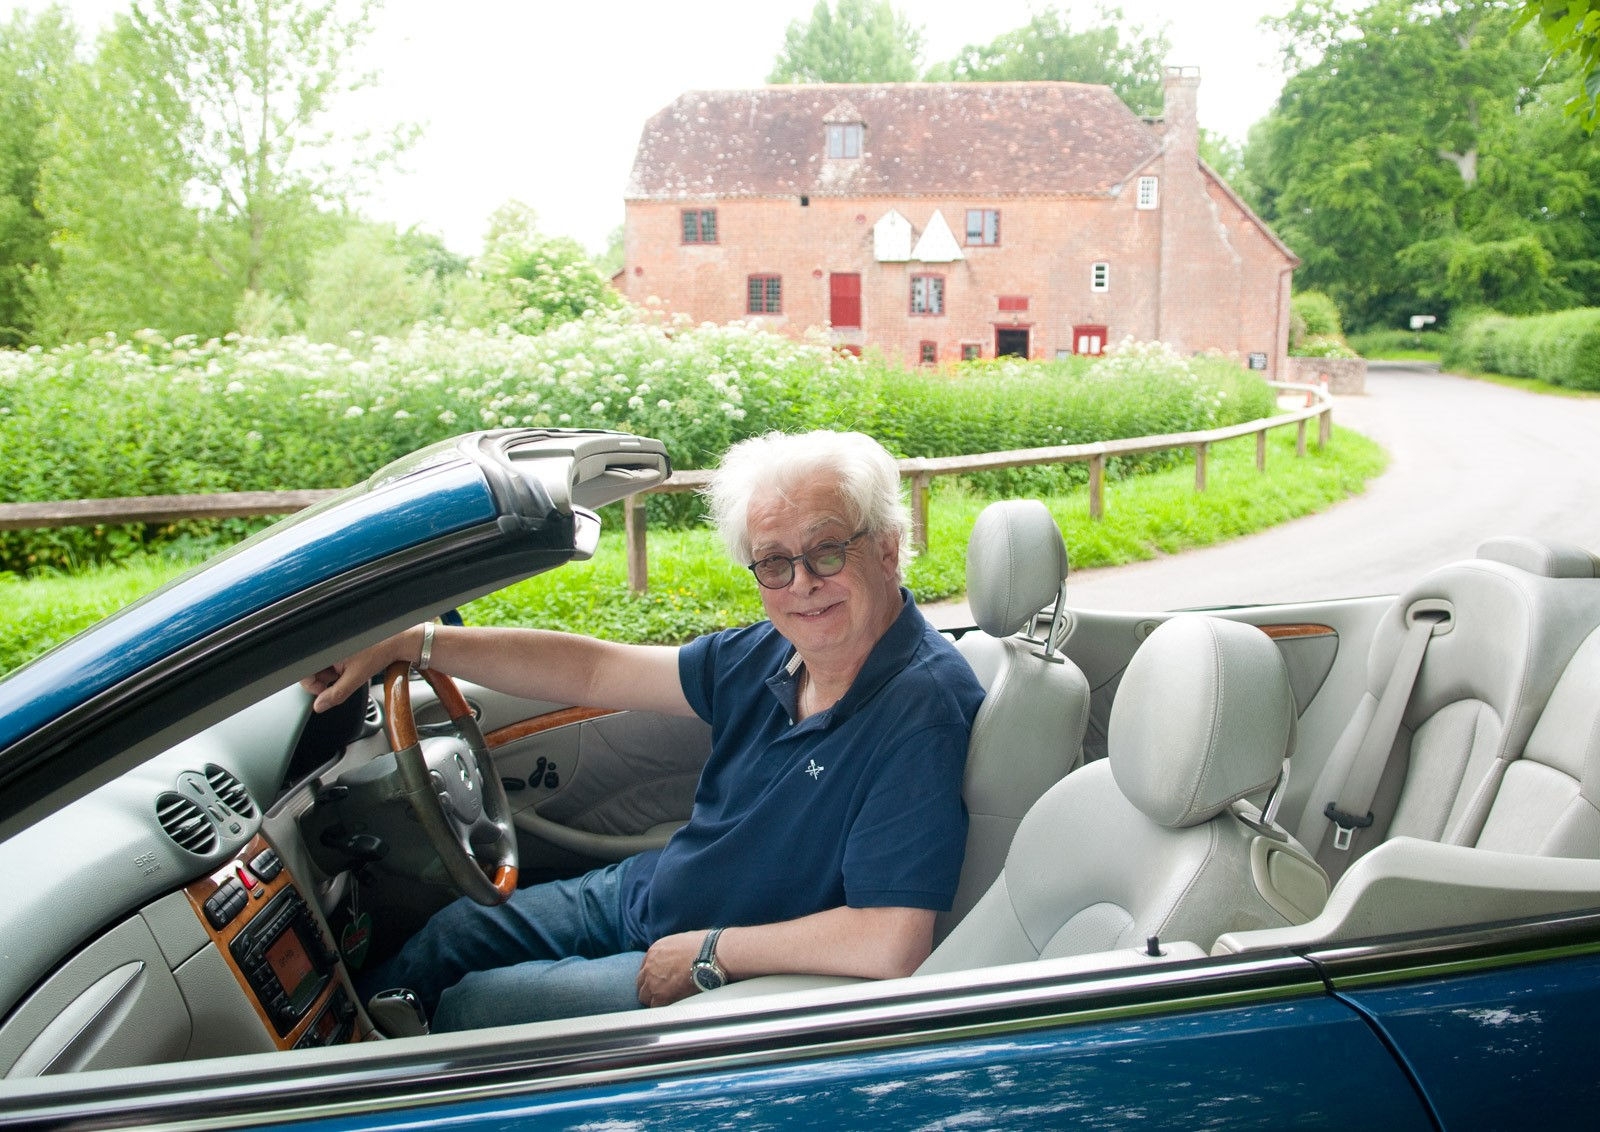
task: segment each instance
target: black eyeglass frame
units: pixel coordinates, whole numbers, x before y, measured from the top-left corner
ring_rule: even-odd
[[[759,586],[768,589],[783,589],[793,584],[797,564],[802,562],[814,578],[825,578],[835,576],[843,571],[848,562],[847,550],[852,544],[869,533],[864,527],[846,539],[825,541],[794,556],[771,555],[747,564]],[[761,568],[780,562],[787,566],[786,576],[782,582],[769,582],[762,579]],[[838,567],[823,569],[813,560],[813,556],[838,551],[840,556]]]

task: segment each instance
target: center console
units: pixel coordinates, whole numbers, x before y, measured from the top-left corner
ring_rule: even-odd
[[[327,941],[315,915],[274,850],[258,835],[230,863],[188,886],[188,898],[280,1049],[340,1044],[360,1038],[356,1010],[342,981],[338,956]]]

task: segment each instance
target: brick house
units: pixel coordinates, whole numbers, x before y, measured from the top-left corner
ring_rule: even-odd
[[[686,93],[646,123],[626,194],[625,263],[616,284],[634,302],[654,298],[701,321],[748,319],[789,334],[824,325],[838,346],[856,350],[867,343],[914,364],[1012,353],[1037,359],[1100,351],[1124,337],[1166,341],[1182,352],[1218,350],[1278,375],[1287,349],[1290,275],[1298,259],[1197,155],[1197,72],[1173,67],[1166,76],[1164,118],[1153,122],[1136,117],[1108,87],[1057,82],[769,86],[761,89]]]

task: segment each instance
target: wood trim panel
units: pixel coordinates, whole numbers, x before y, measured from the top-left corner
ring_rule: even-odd
[[[546,713],[497,729],[485,735],[486,746],[492,750],[549,730],[618,713],[615,709],[588,707],[570,707]]]
[[[1258,626],[1266,635],[1275,640],[1303,638],[1338,635],[1332,627],[1324,624],[1308,623],[1294,623],[1290,624],[1278,624]]]
[[[197,918],[239,984],[269,1037],[280,1050],[292,1049],[319,1016],[336,989],[343,986],[337,972],[288,1034],[280,1037],[276,1026],[261,1004],[256,992],[235,960],[231,950],[231,943],[279,893],[290,888],[297,889],[286,863],[271,882],[262,881],[248,871],[248,862],[273,847],[259,833],[225,864],[186,886],[184,891]],[[255,887],[249,891],[248,908],[220,929],[214,928],[204,913],[204,904],[225,882],[238,878],[241,872],[255,880]],[[360,1030],[356,1026],[350,1040],[359,1040]]]

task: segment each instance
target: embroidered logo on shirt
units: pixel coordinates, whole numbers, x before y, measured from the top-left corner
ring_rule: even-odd
[[[805,768],[805,772],[816,782],[820,775],[826,768],[817,764],[814,759],[810,759],[808,766]]]

